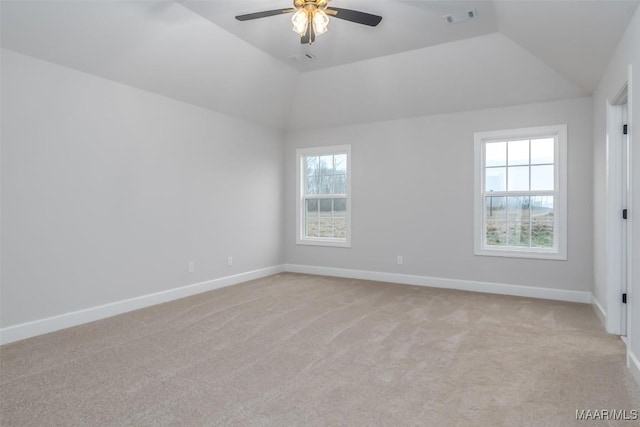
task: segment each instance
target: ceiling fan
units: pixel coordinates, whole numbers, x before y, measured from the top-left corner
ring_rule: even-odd
[[[244,21],[289,13],[293,13],[292,22],[294,26],[293,30],[300,35],[302,44],[313,43],[317,35],[323,34],[328,31],[329,16],[373,27],[378,25],[383,17],[359,11],[332,7],[328,7],[329,0],[293,0],[293,8],[272,10],[240,15],[236,16],[236,20]]]

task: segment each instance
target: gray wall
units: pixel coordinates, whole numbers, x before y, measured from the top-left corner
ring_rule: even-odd
[[[3,51],[2,86],[3,119],[2,136],[2,323],[4,327],[281,263],[324,266],[585,291],[592,288],[592,215],[591,169],[592,160],[591,99],[587,98],[287,133],[283,133],[8,51]],[[555,261],[473,256],[473,132],[553,124],[567,123],[569,132],[569,261]],[[295,148],[349,143],[353,146],[353,248],[347,249],[295,245]],[[196,273],[187,273],[187,262],[196,261]],[[404,255],[405,265],[395,265],[396,255]],[[234,267],[224,265],[228,255],[234,256]]]
[[[285,158],[285,196],[286,200],[285,257],[287,263],[422,275],[433,277],[523,285],[590,292],[592,287],[592,168],[591,97],[578,99],[358,125],[288,133],[286,137]],[[474,132],[555,124],[568,124],[568,261],[539,260],[473,256],[473,204]],[[295,245],[295,148],[352,143],[352,249]],[[396,265],[396,255],[404,255],[404,265]]]
[[[282,263],[282,134],[277,131],[29,57],[2,50],[2,218],[1,327],[8,326]],[[226,256],[234,256],[234,267],[226,267]],[[189,261],[195,261],[195,273],[186,272]]]

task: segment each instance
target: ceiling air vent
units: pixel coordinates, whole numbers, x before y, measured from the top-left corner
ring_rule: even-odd
[[[470,20],[475,18],[477,14],[475,10],[468,10],[466,11],[457,13],[444,16],[447,23],[452,24]]]
[[[306,62],[315,59],[314,55],[308,52],[304,52],[306,53],[302,53],[289,56],[289,60],[290,59],[296,62]]]

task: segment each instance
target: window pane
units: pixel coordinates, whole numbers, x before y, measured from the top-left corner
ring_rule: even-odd
[[[509,166],[518,165],[529,165],[529,140],[522,140],[520,141],[508,141],[508,162]]]
[[[533,247],[538,247],[549,248],[553,247],[554,235],[553,222],[532,222],[532,228],[531,232],[532,244]]]
[[[494,246],[502,246],[506,244],[506,222],[488,221],[486,229],[486,244]]]
[[[530,215],[529,204],[530,206],[530,198],[527,196],[523,196],[519,197],[507,197],[507,215],[509,221],[529,221]]]
[[[319,202],[319,206],[320,216],[332,216],[332,209],[333,211],[332,203],[332,199],[320,199]]]
[[[334,156],[331,155],[327,156],[320,156],[320,173],[323,174],[332,173],[333,169],[333,157]]]
[[[347,207],[346,198],[337,198],[333,199],[309,199],[305,200],[306,207],[305,216],[305,236],[317,238],[346,238],[347,213],[346,210]]]
[[[554,200],[553,196],[535,196],[531,198],[531,220],[535,222],[553,222],[554,218]]]
[[[529,231],[530,233],[530,223],[527,221],[520,222],[509,222],[507,229],[507,244],[510,246],[530,246]]]
[[[554,138],[547,138],[543,139],[531,140],[531,164],[554,163],[554,156],[555,142]]]
[[[314,156],[308,156],[310,157],[306,157],[306,174],[307,176],[314,175],[318,173],[318,161],[319,161],[318,157]]]
[[[320,190],[320,194],[331,194],[333,190],[333,176],[329,175],[330,176],[321,176],[320,183],[321,181]]]
[[[347,158],[346,154],[342,154],[340,155],[336,155],[334,156],[335,168],[335,172],[338,173],[346,173],[347,169]]]
[[[333,199],[333,202],[334,216],[339,217],[345,217],[346,215],[346,198],[335,198],[337,199]]]
[[[307,215],[308,214],[314,212],[315,212],[317,216],[318,206],[318,199],[305,199]]]
[[[506,142],[493,142],[491,143],[485,143],[485,166],[506,166]]]
[[[517,166],[515,167],[508,167],[508,191],[529,191],[529,166]]]
[[[485,204],[486,202],[486,221],[506,220],[506,197],[486,197]]]
[[[532,200],[531,212],[532,222],[531,227],[532,241],[531,245],[535,247],[552,248],[554,243],[554,196],[536,196],[531,198]]]
[[[531,166],[531,190],[534,191],[548,190],[550,191],[554,190],[554,165],[546,165],[542,166]]]
[[[346,194],[346,175],[342,174],[338,174],[340,175],[334,175],[333,178],[333,187],[334,185],[333,192],[335,194]]]
[[[346,218],[334,218],[334,237],[339,238],[346,238],[346,226],[347,222]]]
[[[317,217],[315,218],[307,218],[305,221],[305,236],[308,237],[318,237],[318,219]]]
[[[325,217],[320,216],[319,220],[318,233],[318,237],[330,238],[334,237],[333,234],[333,220],[331,216]]]
[[[486,168],[485,183],[486,191],[506,191],[506,168],[502,167],[498,167],[496,168]]]
[[[318,199],[306,199],[305,224],[305,235],[308,237],[318,237],[318,222],[319,218],[318,211]]]
[[[305,194],[319,194],[319,178],[321,177],[315,176],[311,176],[307,177],[307,193]]]

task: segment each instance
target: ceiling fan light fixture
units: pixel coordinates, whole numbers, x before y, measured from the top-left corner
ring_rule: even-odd
[[[299,8],[293,15],[291,20],[293,24],[293,31],[297,32],[302,38],[307,31],[308,26],[309,22],[309,15],[308,11],[304,8]]]
[[[314,31],[316,35],[320,35],[326,33],[328,29],[329,18],[323,9],[315,9],[313,12],[313,25]]]
[[[330,20],[329,16],[340,19],[372,27],[378,26],[383,17],[355,10],[338,8],[328,8],[328,4],[330,0],[293,0],[293,8],[283,9],[276,9],[234,16],[239,21],[246,21],[278,15],[293,13],[291,20],[293,26],[292,30],[300,36],[300,42],[303,44],[311,44],[315,41],[315,37],[323,34],[327,32]]]
[[[324,9],[318,7],[317,4],[313,3],[298,8],[292,17],[293,31],[297,33],[302,37],[307,33],[309,25],[313,25],[313,31],[316,36],[326,33],[328,30],[329,18]]]

